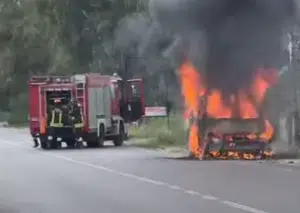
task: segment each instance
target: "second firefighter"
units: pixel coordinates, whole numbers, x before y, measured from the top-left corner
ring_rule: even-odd
[[[77,102],[76,100],[71,100],[70,103],[70,115],[72,123],[73,130],[75,137],[76,143],[76,147],[82,147],[83,143],[82,135],[83,131],[84,123],[82,111],[80,106]]]

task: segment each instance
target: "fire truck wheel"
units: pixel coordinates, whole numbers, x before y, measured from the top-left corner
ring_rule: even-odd
[[[87,138],[87,147],[92,148],[96,148],[98,146],[97,143],[97,138],[96,134],[94,135],[95,134],[90,134]]]
[[[120,123],[119,134],[114,137],[113,142],[115,146],[122,146],[124,141],[124,137],[125,133],[124,132],[124,127],[123,123]]]
[[[97,147],[103,147],[104,145],[105,131],[103,124],[101,124],[99,130],[99,137],[97,137],[96,141],[97,139]]]

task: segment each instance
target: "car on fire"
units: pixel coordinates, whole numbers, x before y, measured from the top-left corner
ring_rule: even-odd
[[[272,156],[272,152],[270,144],[272,140],[264,136],[265,127],[265,123],[264,119],[258,118],[250,118],[246,119],[236,118],[221,118],[217,119],[213,118],[204,118],[198,120],[199,134],[204,136],[203,159],[247,159],[251,160],[258,159],[264,159],[268,158]]]

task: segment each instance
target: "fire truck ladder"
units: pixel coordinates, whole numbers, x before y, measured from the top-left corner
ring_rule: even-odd
[[[83,106],[85,102],[85,91],[84,84],[82,83],[77,83],[76,86],[76,97],[78,102]],[[86,116],[86,112],[84,109],[83,115],[84,113],[84,116]],[[83,108],[85,109],[85,107]]]

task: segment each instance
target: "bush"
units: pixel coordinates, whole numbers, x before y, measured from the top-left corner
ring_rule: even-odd
[[[9,118],[10,114],[7,112],[0,111],[0,122],[6,122]]]
[[[8,120],[8,124],[12,126],[24,126],[28,125],[28,113],[25,113],[21,111],[18,111],[14,113],[11,113]]]
[[[8,117],[8,119],[7,121],[9,125],[16,126],[24,126],[28,124],[28,95],[26,94],[22,94],[12,101],[11,106],[11,112]]]
[[[145,120],[144,123],[139,126],[133,126],[129,128],[129,132],[130,136],[135,138],[138,140],[134,140],[134,143],[139,146],[151,148],[162,148],[168,146],[186,146],[186,133],[184,129],[183,122],[180,116],[175,115],[170,117],[170,124],[168,128],[167,118],[153,118]]]

